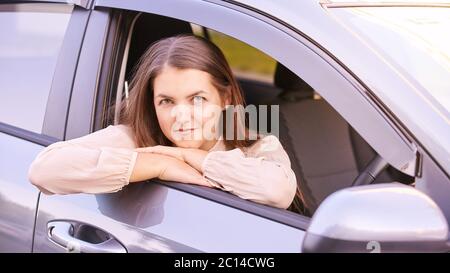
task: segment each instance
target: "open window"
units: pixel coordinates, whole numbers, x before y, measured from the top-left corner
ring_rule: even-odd
[[[279,61],[277,57],[273,58],[259,50],[231,36],[214,29],[185,21],[154,14],[130,12],[129,28],[116,90],[110,95],[116,99],[115,106],[119,106],[126,96],[125,87],[131,76],[139,58],[152,43],[162,38],[184,33],[192,33],[209,39],[221,48],[237,77],[245,96],[247,104],[262,105],[279,105],[280,128],[279,137],[290,158],[293,170],[296,174],[299,188],[312,215],[322,201],[330,194],[340,189],[352,186],[352,183],[377,154],[376,149],[380,150],[382,141],[376,141],[366,133],[367,140],[350,125],[350,120],[358,126],[358,130],[365,130],[368,124],[361,125],[361,118],[352,115],[362,115],[362,120],[375,120],[375,112],[357,112],[367,106],[362,101],[353,114],[342,107],[345,103],[337,97],[347,95],[342,91],[355,92],[354,87],[345,86],[342,90],[330,90],[326,84],[319,83],[342,76],[335,71],[325,70],[316,70],[321,67],[312,67],[308,74],[308,79],[300,77],[300,73],[295,73],[287,66],[293,66],[284,59]],[[244,201],[236,203],[236,197],[230,194],[211,189],[204,190],[192,185],[174,185],[174,187],[211,199],[264,215],[259,205]],[[390,164],[376,179],[374,183],[382,183],[395,181],[407,184],[414,183],[414,177],[399,171]],[[118,121],[116,110],[115,117],[107,120],[107,125]],[[380,137],[390,138],[390,134],[383,132]],[[373,130],[380,127],[376,121]],[[374,148],[368,142],[375,143]],[[393,140],[387,147],[398,140]],[[337,88],[344,86],[336,84]],[[279,210],[278,214],[285,213]],[[304,55],[305,59],[311,57]],[[340,106],[338,110],[334,105]],[[399,153],[403,152],[399,147]]]

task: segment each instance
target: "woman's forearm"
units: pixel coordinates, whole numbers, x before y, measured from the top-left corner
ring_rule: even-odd
[[[201,173],[182,160],[169,156],[160,154],[144,152],[139,152],[130,178],[130,182],[135,182],[147,180],[154,178],[158,178],[162,180],[179,182],[183,183],[194,184],[210,187],[211,185],[207,180],[202,177]]]
[[[163,155],[148,153],[138,153],[134,167],[130,177],[130,182],[134,182],[146,180],[158,177],[160,175],[164,159],[165,159]]]
[[[191,148],[186,148],[172,147],[160,145],[148,147],[140,148],[135,149],[140,153],[145,153],[157,155],[161,155],[168,156],[175,159],[185,162],[195,169],[201,173],[202,171],[202,165],[205,158],[208,152],[203,150]]]

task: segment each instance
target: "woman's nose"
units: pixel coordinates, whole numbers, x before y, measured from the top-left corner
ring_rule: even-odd
[[[176,106],[172,109],[172,116],[174,116],[176,120],[176,122],[181,123],[183,123],[191,121],[193,113],[193,110],[191,106],[185,104],[181,104]]]

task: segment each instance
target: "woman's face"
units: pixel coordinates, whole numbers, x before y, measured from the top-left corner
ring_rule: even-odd
[[[206,72],[194,69],[179,69],[168,66],[166,66],[160,74],[154,79],[154,105],[157,117],[161,130],[168,139],[178,147],[209,150],[217,141],[215,128],[219,118],[221,110],[229,103],[229,99],[222,100],[218,90],[211,84],[211,76]]]

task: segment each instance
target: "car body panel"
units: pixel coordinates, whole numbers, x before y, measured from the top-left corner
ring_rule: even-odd
[[[126,247],[128,252],[285,252],[299,252],[304,234],[303,230],[280,224],[273,221],[196,196],[165,186],[160,183],[150,181],[130,185],[118,193],[90,195],[86,194],[80,194],[65,196],[41,196],[38,217],[36,227],[36,241],[33,252],[66,252],[66,250],[49,240],[47,236],[47,222],[52,221],[76,221],[86,223],[108,232]]]
[[[39,190],[29,183],[27,175],[29,166],[36,156],[42,149],[41,145],[35,144],[28,141],[0,132],[0,172],[0,252],[30,252],[32,247],[34,223],[38,200]]]

